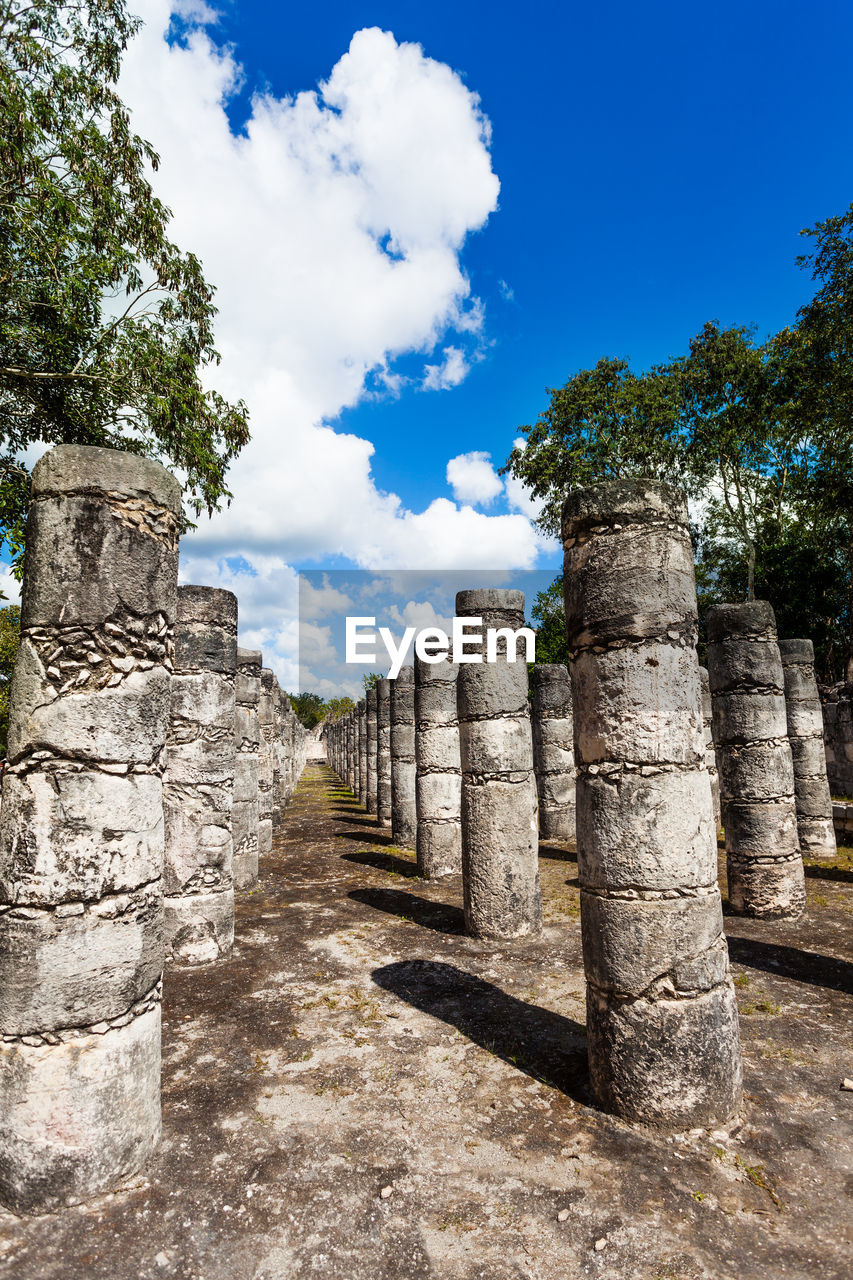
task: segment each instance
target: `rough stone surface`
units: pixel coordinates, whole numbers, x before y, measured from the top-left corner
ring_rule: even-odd
[[[792,754],[798,835],[801,851],[816,856],[835,857],[836,843],[832,815],[832,803],[827,776],[821,705],[814,668],[814,652],[811,640],[794,640],[779,641],[784,679],[788,736]]]
[[[159,991],[163,960],[163,760],[168,721],[177,587],[179,485],[161,466],[142,458],[104,449],[62,445],[45,454],[34,469],[27,536],[28,560],[22,600],[22,649],[10,694],[9,771],[4,779],[0,847],[0,1199],[18,1211],[40,1211],[98,1194],[145,1162],[159,1139]]]
[[[535,664],[532,673],[532,701],[531,712],[534,766],[539,800],[539,829],[541,837],[561,841],[575,840],[575,778],[571,689],[567,667],[560,664]]]
[[[457,684],[457,699],[462,777],[462,865],[466,930],[476,938],[509,939],[535,934],[541,929],[541,896],[537,864],[538,832],[537,796],[528,701],[528,678],[523,646],[507,637],[499,638],[496,661],[460,663]],[[455,611],[458,617],[482,617],[483,637],[488,628],[517,630],[524,626],[524,593],[489,589],[458,592]],[[468,652],[478,653],[478,646],[472,642]]]
[[[233,593],[216,587],[182,586],[178,590],[178,614],[175,633],[175,668],[172,681],[163,796],[165,827],[164,888],[164,928],[167,955],[178,963],[197,964],[212,962],[227,954],[233,942],[234,912],[232,813],[236,751],[234,734],[237,649],[237,600]]]
[[[391,685],[391,728],[390,732],[391,750],[391,781],[392,837],[395,845],[414,850],[417,838],[416,777],[414,705],[415,692],[413,667],[404,665]]]
[[[378,732],[377,709],[377,692],[374,687],[366,692],[366,751],[367,793],[365,804],[368,813],[378,813]]]
[[[603,1107],[629,1119],[667,1129],[726,1124],[740,1106],[742,1073],[735,995],[730,975],[716,871],[716,840],[696,652],[697,614],[686,504],[678,493],[653,481],[618,481],[569,495],[564,505],[566,623],[570,646],[577,757],[577,839],[590,1075],[595,1096]]]
[[[713,723],[712,702],[709,679],[707,668],[700,666],[699,671],[701,683],[702,703],[702,712],[706,751],[705,755],[706,765],[711,784],[712,798],[715,821],[718,831],[722,823],[719,779],[713,735]]]
[[[391,681],[386,678],[378,679],[376,687],[377,703],[377,813],[383,825],[391,825],[391,774],[390,711]]]
[[[259,792],[258,788],[260,731],[258,713],[262,656],[260,651],[237,648],[235,696],[235,768],[232,812],[233,876],[235,890],[250,888],[257,881],[258,862]]]
[[[461,767],[456,699],[457,667],[446,659],[431,663],[415,658],[415,717],[417,860],[419,875],[428,880],[461,873],[462,861],[461,809]]]
[[[824,736],[828,782],[832,796],[838,798],[853,798],[853,684],[844,682],[820,689],[824,727]]]
[[[274,778],[273,745],[275,731],[273,702],[274,674],[271,670],[262,667],[258,710],[259,730],[258,785],[259,818],[258,827],[258,851],[259,861],[271,852],[273,835]]]
[[[366,699],[361,699],[357,705],[357,735],[359,766],[359,777],[358,798],[363,805],[367,806],[367,716]]]
[[[767,602],[755,601],[740,604],[712,606],[707,613],[708,666],[713,709],[713,727],[720,778],[722,814],[728,859],[729,899],[735,913],[759,917],[796,916],[804,910],[805,896],[802,859],[797,832],[793,763],[788,737],[783,671],[772,608]]]
[[[414,855],[388,850],[388,836],[362,808],[342,797],[329,770],[309,763],[254,894],[238,894],[238,938],[229,958],[213,968],[168,970],[163,1011],[163,1141],[144,1171],[88,1205],[28,1219],[0,1212],[0,1274],[4,1280],[282,1280],[318,1274],[331,1280],[560,1280],[588,1275],[609,1280],[849,1280],[851,1110],[839,1082],[848,1074],[853,866],[848,855],[809,868],[809,920],[756,921],[727,917],[745,1053],[744,1111],[732,1125],[668,1137],[601,1112],[592,1103],[586,1065],[579,897],[573,853],[542,846],[543,934],[500,947],[463,936],[460,877],[427,883],[418,878]]]

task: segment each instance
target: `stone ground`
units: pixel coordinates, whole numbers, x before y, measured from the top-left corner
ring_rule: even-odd
[[[726,919],[742,1017],[746,1094],[743,1115],[721,1132],[696,1131],[668,1139],[604,1116],[591,1105],[585,1070],[583,985],[575,860],[569,846],[541,847],[546,930],[535,942],[479,945],[461,935],[460,882],[420,883],[411,853],[397,849],[323,764],[311,764],[303,777],[256,890],[238,896],[238,941],[231,960],[200,969],[167,971],[164,1002],[163,1143],[144,1173],[88,1205],[29,1220],[0,1212],[0,1276],[24,1280],[160,1280],[286,1280],[317,1275],[325,1279],[568,1280],[578,1277],[651,1280],[849,1278],[853,1253],[853,1093],[840,1091],[841,1078],[853,1075],[850,998],[853,981],[853,851],[842,851],[836,864],[808,868],[809,914],[799,925]]]

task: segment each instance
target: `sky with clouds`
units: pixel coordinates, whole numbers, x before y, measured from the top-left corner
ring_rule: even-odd
[[[800,228],[846,208],[853,196],[849,170],[853,100],[848,69],[853,13],[843,2],[719,4],[710,10],[665,0],[652,6],[493,1],[333,0],[316,7],[260,0],[133,0],[146,25],[127,53],[120,88],[137,129],[161,154],[155,188],[173,211],[172,237],[198,255],[217,290],[219,365],[211,384],[250,408],[252,440],[231,470],[232,504],[183,541],[182,579],[229,587],[239,594],[242,642],[262,648],[288,688],[297,681],[297,568],[557,570],[559,550],[534,527],[536,507],[522,486],[497,474],[525,422],[534,421],[552,387],[604,354],[628,356],[640,367],[680,352],[706,319],[756,323],[762,333],[791,321],[810,284],[794,264]]]

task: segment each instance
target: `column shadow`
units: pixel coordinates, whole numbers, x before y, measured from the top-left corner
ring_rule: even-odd
[[[847,994],[853,994],[853,963],[804,950],[748,938],[726,933],[730,958],[738,963],[801,982],[824,987]]]
[[[830,864],[826,865],[804,865],[805,877],[844,883],[853,883],[853,870],[835,865]]]
[[[558,845],[540,842],[538,850],[538,856],[545,859],[572,862],[577,862],[577,855],[576,851],[565,848]]]
[[[396,995],[414,1007],[454,1027],[474,1042],[529,1076],[559,1090],[582,1105],[592,1105],[587,1066],[585,1028],[572,1019],[517,999],[490,983],[446,963],[418,959],[394,963],[375,970],[371,976],[376,985]]]
[[[392,871],[397,874],[413,879],[419,879],[417,864],[396,856],[390,853],[375,853],[365,850],[361,850],[356,853],[346,853],[341,855],[341,859],[348,862],[368,866],[384,871]]]
[[[352,811],[345,809],[343,810],[333,811],[333,816],[337,816],[348,823],[348,825],[355,825],[373,828],[377,830],[387,830],[373,815],[365,814],[363,810],[356,816],[351,816]]]
[[[366,888],[351,891],[348,896],[352,899],[377,910],[409,920],[423,927],[438,932],[453,935],[461,935],[464,931],[464,914],[461,908],[419,897],[403,890],[379,888]]]
[[[335,832],[336,837],[358,842],[362,844],[368,843],[372,845],[384,845],[388,846],[394,844],[393,836],[385,830],[380,829],[374,833],[366,831],[362,832],[340,831]]]

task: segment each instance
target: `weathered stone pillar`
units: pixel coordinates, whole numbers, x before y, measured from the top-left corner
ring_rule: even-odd
[[[757,917],[798,917],[805,908],[804,873],[797,832],[792,755],[788,740],[783,674],[773,611],[768,602],[754,601],[737,604],[712,606],[707,613],[708,662],[727,857],[729,900],[734,913]]]
[[[272,820],[273,834],[280,828],[281,814],[283,804],[282,789],[283,747],[282,737],[283,729],[283,718],[280,687],[276,675],[272,673],[270,696],[271,700],[272,732],[270,743],[272,766]]]
[[[175,633],[175,669],[171,684],[170,716],[163,795],[165,826],[164,890],[166,953],[181,964],[202,964],[220,959],[231,951],[234,933],[233,851],[231,821],[236,751],[234,743],[237,618],[237,601],[232,592],[198,585],[178,588],[178,614]]]
[[[843,682],[822,689],[821,693],[827,776],[831,794],[837,797],[853,797],[853,683]]]
[[[445,658],[432,664],[415,658],[415,709],[416,805],[417,827],[416,843],[418,875],[427,880],[462,873],[461,798],[462,785],[456,687],[458,668]]]
[[[391,821],[391,784],[390,697],[391,681],[387,678],[382,678],[377,683],[377,811],[380,822],[384,825],[389,825]]]
[[[414,668],[405,665],[391,683],[391,703],[390,712],[392,837],[395,845],[412,850],[416,847],[417,824],[416,803],[416,776],[414,710]]]
[[[258,713],[259,721],[259,809],[258,846],[259,860],[272,853],[273,831],[273,810],[274,800],[273,787],[274,773],[273,750],[274,720],[273,703],[274,673],[269,669],[261,667],[261,682]]]
[[[576,832],[575,807],[575,778],[571,689],[567,667],[561,664],[534,664],[532,676],[532,706],[531,711],[534,765],[539,801],[539,838],[574,841]]]
[[[354,712],[350,711],[347,715],[346,722],[346,762],[347,784],[354,796],[356,790],[356,760],[355,737],[355,719]]]
[[[823,717],[815,674],[813,645],[811,640],[779,640],[785,687],[787,727],[793,762],[797,824],[801,851],[815,857],[836,857],[837,849],[832,814],[832,802],[828,783],[823,730]]]
[[[711,785],[712,799],[715,824],[718,831],[721,825],[721,812],[719,780],[713,736],[712,717],[712,703],[708,670],[700,665],[699,670],[701,687],[703,726],[705,741],[705,759]]]
[[[460,664],[457,682],[457,706],[462,776],[462,873],[466,931],[474,936],[507,940],[541,931],[541,895],[538,870],[538,822],[536,782],[533,770],[532,734],[528,706],[528,678],[524,646],[507,636],[498,639],[496,660],[484,661]],[[486,588],[459,592],[456,597],[456,616],[482,619],[483,637],[488,628],[509,628],[512,633],[524,626],[524,593]],[[475,654],[479,647],[472,642],[468,652]]]
[[[180,485],[162,466],[139,456],[99,448],[59,445],[39,459],[33,473],[19,651],[11,691],[7,773],[4,779],[0,847],[0,1199],[16,1212],[44,1211],[98,1194],[141,1167],[160,1137],[160,986],[163,961],[162,867],[163,859],[162,767],[168,720],[176,599]]]
[[[367,791],[365,805],[368,812],[376,814],[378,810],[378,742],[377,692],[375,688],[366,691],[366,753]]]
[[[627,1118],[668,1129],[724,1123],[738,1107],[741,1093],[741,1063],[736,1006],[723,928],[710,783],[706,767],[697,654],[697,606],[686,502],[677,491],[651,480],[620,480],[570,493],[563,507],[567,636],[571,657],[577,775],[577,838],[584,962],[586,972],[588,1053],[593,1090],[601,1105]]]
[[[233,856],[233,875],[235,890],[250,888],[257,882],[258,866],[259,795],[258,790],[259,731],[258,710],[262,652],[238,648],[237,655],[235,725],[235,774],[232,816]]]
[[[366,807],[367,793],[367,734],[366,711],[366,700],[362,699],[357,703],[358,729],[357,737],[359,764],[359,785],[358,796],[362,805]]]

